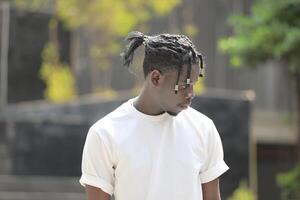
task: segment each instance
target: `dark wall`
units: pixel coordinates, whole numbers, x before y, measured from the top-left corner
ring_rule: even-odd
[[[52,16],[44,13],[38,13],[16,10],[11,10],[10,15],[9,47],[8,62],[8,103],[11,103],[29,100],[43,99],[43,93],[46,86],[40,78],[39,72],[42,62],[42,51],[49,38],[48,23]],[[61,25],[59,25],[58,32],[58,38],[60,46],[61,61],[69,63],[70,45],[70,33],[64,30]]]
[[[35,175],[58,176],[79,176],[81,172],[81,157],[86,135],[90,126],[98,119],[111,111],[124,101],[120,100],[119,101],[88,104],[51,105],[37,106],[28,105],[19,107],[9,105],[8,109],[0,114],[0,138],[7,147],[8,151],[8,158],[3,158],[10,161],[10,169],[4,172],[5,174],[22,175]]]
[[[258,188],[258,198],[261,200],[268,199],[277,200],[281,200],[281,194],[283,191],[277,184],[276,177],[277,179],[278,174],[292,170],[296,166],[297,158],[297,146],[289,144],[257,144],[257,157],[258,167],[257,171],[258,183],[259,187]]]
[[[11,148],[12,164],[12,173],[16,175],[41,175],[64,176],[74,176],[80,174],[80,160],[79,158],[82,152],[83,146],[83,142],[85,139],[85,133],[88,128],[88,124],[83,123],[75,124],[60,123],[56,122],[46,121],[41,123],[27,122],[19,122],[15,123],[15,131],[17,134],[15,138],[10,144],[16,147]]]

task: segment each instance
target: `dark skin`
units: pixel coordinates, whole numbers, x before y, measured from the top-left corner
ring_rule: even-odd
[[[197,82],[199,74],[199,69],[198,65],[193,65],[191,72],[191,83],[192,83],[189,87],[183,88],[186,86],[187,70],[186,64],[183,68],[179,78],[179,84],[180,88],[177,94],[175,94],[174,88],[176,84],[177,74],[177,70],[170,70],[162,73],[158,70],[153,70],[146,78],[144,86],[139,95],[138,99],[134,102],[134,106],[140,111],[146,114],[151,115],[158,115],[166,112],[172,115],[176,115],[189,106],[194,96],[193,85]]]
[[[85,188],[87,196],[87,200],[110,200],[110,195],[106,193],[99,188],[88,185],[87,184]]]
[[[134,103],[134,105],[139,111],[149,115],[159,115],[165,112],[169,113],[171,115],[175,116],[185,109],[189,106],[194,96],[193,85],[197,82],[199,74],[199,66],[195,64],[196,65],[192,65],[191,74],[191,86],[186,87],[187,70],[187,66],[184,64],[179,80],[179,90],[177,94],[175,94],[174,89],[176,82],[177,74],[177,70],[169,70],[162,73],[158,70],[154,70],[149,73],[146,78],[143,88],[140,93],[138,98]],[[218,178],[214,180],[207,183],[202,183],[203,200],[221,200],[219,186],[219,180]],[[92,186],[86,185],[87,200],[109,200],[111,196],[100,189]]]

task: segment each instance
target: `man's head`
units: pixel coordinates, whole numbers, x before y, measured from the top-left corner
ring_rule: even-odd
[[[193,90],[193,86],[197,80],[198,76],[202,76],[203,63],[202,56],[195,48],[192,42],[184,35],[163,34],[152,36],[147,36],[140,32],[135,31],[130,33],[126,39],[129,43],[122,55],[124,59],[124,65],[129,66],[133,59],[134,52],[139,46],[143,44],[145,48],[145,55],[143,65],[143,70],[146,81],[145,83],[151,91],[153,98],[161,109],[161,110],[169,113],[175,115],[185,108],[189,105],[194,95]]]

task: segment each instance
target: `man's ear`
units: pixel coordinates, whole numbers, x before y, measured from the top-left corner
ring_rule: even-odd
[[[159,86],[161,83],[163,78],[162,74],[159,70],[155,69],[154,70],[150,72],[150,79],[151,83],[155,86]]]

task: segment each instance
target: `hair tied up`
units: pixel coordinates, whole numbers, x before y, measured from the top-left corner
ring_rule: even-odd
[[[134,54],[134,51],[147,40],[148,36],[147,36],[142,33],[138,31],[133,31],[132,33],[131,31],[125,39],[126,42],[129,42],[125,49],[121,54],[121,55],[124,60],[124,65],[128,67],[132,62]]]

